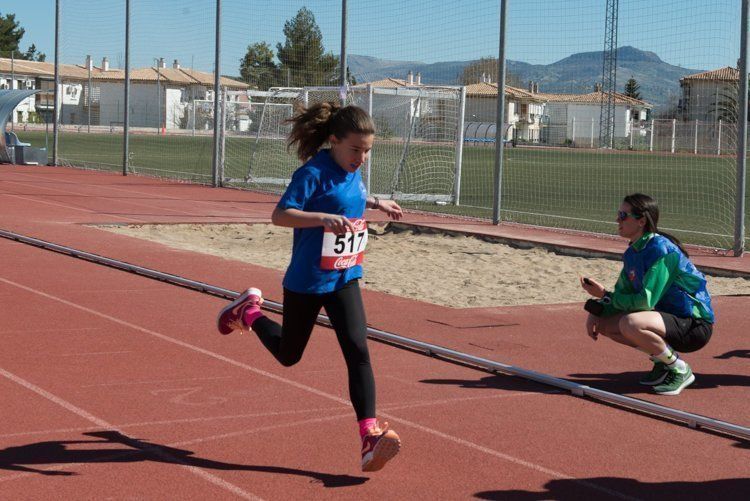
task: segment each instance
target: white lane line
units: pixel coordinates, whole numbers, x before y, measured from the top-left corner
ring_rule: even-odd
[[[226,204],[240,204],[247,203],[247,200],[232,200],[220,201],[194,200],[161,194],[155,195],[151,192],[146,192],[135,189],[127,188],[121,188],[110,185],[101,185],[84,183],[80,184],[70,181],[63,180],[58,183],[65,184],[73,184],[77,186],[89,186],[99,191],[108,190],[122,192],[129,194],[138,194],[147,196],[153,198],[166,199],[205,205],[215,208],[222,208],[226,210]],[[48,177],[41,174],[37,175],[22,173],[17,173],[18,176],[26,177],[30,177],[35,180],[39,179],[48,180]],[[245,209],[247,212],[247,217],[257,217],[257,214]],[[163,190],[165,186],[154,184],[153,187],[157,190]],[[276,204],[274,200],[258,202],[261,203]],[[240,212],[243,210],[233,207],[231,212]],[[175,186],[172,184],[168,184],[166,187]]]
[[[62,333],[70,332],[75,333],[86,331],[96,331],[100,328],[92,327],[78,327],[74,328],[42,329],[37,328],[29,329],[31,328],[17,329],[4,329],[3,332],[4,334],[13,333],[22,333],[26,335],[33,334],[45,334],[50,333],[58,335]]]
[[[180,378],[169,379],[153,380],[127,381],[100,383],[85,385],[81,385],[80,388],[102,387],[111,386],[125,386],[145,384],[155,384],[179,382],[208,381],[226,379],[236,379],[238,376],[217,376],[215,377]]]
[[[206,437],[192,439],[168,444],[171,447],[180,447],[205,443],[211,441],[220,440],[269,431],[280,429],[300,426],[307,427],[312,424],[327,422],[346,418],[351,420],[354,416],[352,412],[348,412],[343,414],[332,415],[286,423],[277,424],[225,433]]]
[[[109,213],[103,213],[95,211],[89,209],[81,208],[65,204],[41,200],[36,198],[27,197],[13,194],[3,194],[6,196],[18,198],[36,203],[38,203],[55,206],[77,211],[85,212],[89,214],[102,214],[127,221],[141,223],[145,223],[145,220],[134,217],[123,216]]]
[[[116,431],[129,438],[132,438],[108,422],[61,398],[0,367],[0,375],[18,384],[52,402],[62,407],[72,413],[102,428]],[[177,457],[174,457],[156,448],[150,451],[156,455],[172,463],[180,465],[192,473],[216,486],[233,493],[245,499],[256,500],[260,500],[261,498],[202,469],[185,463]]]
[[[20,184],[21,186],[45,189],[49,191],[61,193],[75,196],[102,199],[107,197],[95,193],[87,192],[82,193],[80,190],[66,190],[58,188],[51,188],[48,186],[40,186],[29,181],[7,181],[6,179],[5,183]],[[152,205],[148,203],[132,201],[124,198],[118,198],[117,201],[122,204],[140,208],[153,209],[169,212],[182,216],[199,216],[191,212],[185,212],[184,210],[174,209],[157,205]],[[155,201],[160,199],[152,196],[151,199]],[[77,187],[79,185],[72,183],[66,183]],[[52,192],[49,196],[55,196]],[[101,213],[92,210],[93,213]],[[215,217],[224,217],[222,216],[212,216]],[[163,215],[168,217],[167,213]],[[97,187],[101,189],[103,187]]]
[[[283,416],[290,415],[312,413],[324,413],[342,410],[340,405],[335,407],[311,408],[298,410],[280,411],[274,411],[228,415],[223,415],[203,417],[148,421],[116,424],[117,428],[127,429],[151,426],[172,425],[179,424],[209,422],[236,420]],[[0,439],[6,438],[41,435],[47,436],[75,432],[80,432],[95,431],[101,429],[98,427],[86,426],[88,427],[78,427],[58,429],[52,429],[0,434]]]
[[[497,395],[490,395],[469,397],[449,398],[414,402],[407,404],[380,404],[379,406],[382,410],[391,411],[438,405],[449,405],[458,403],[462,403],[470,401],[487,400],[495,400],[511,398],[539,396],[554,394],[561,394],[562,390],[553,390],[542,392],[521,392]]]
[[[82,193],[79,191],[47,187],[34,184],[30,181],[26,182],[18,181],[3,181],[7,183],[16,184],[26,187],[33,187],[37,189],[45,189],[49,191],[54,192],[81,197],[102,199],[106,199],[106,197],[88,192]],[[155,209],[171,212],[184,216],[187,215],[195,215],[192,213],[149,204],[140,202],[135,202],[120,198],[117,201],[125,205],[142,208]],[[100,213],[100,212],[89,209],[88,210],[93,213]],[[54,193],[50,193],[49,196],[55,196]]]
[[[202,354],[207,356],[279,382],[283,383],[344,405],[350,405],[349,401],[299,382],[268,372],[208,350],[131,323],[87,307],[18,283],[0,277],[0,281],[27,291],[122,325],[165,341]],[[561,479],[570,480],[581,485],[622,499],[631,500],[636,499],[597,485],[539,465],[439,431],[398,417],[388,413],[381,413],[391,420],[452,442],[506,461]]]
[[[630,501],[640,501],[640,498],[635,498],[593,483],[586,480],[582,480],[554,470],[549,469],[535,463],[518,458],[460,438],[439,431],[393,415],[384,411],[382,415],[397,423],[412,427],[419,430],[439,437],[452,442],[495,457],[514,463],[559,479],[568,480],[572,481],[581,485],[617,498]]]
[[[113,351],[91,352],[69,353],[56,355],[56,356],[65,357],[89,356],[105,355],[126,354],[134,352],[131,350],[127,351]]]

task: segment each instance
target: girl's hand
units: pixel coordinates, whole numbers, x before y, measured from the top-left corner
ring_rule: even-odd
[[[347,231],[355,233],[356,231],[351,221],[347,218],[345,216],[332,214],[323,214],[322,221],[324,227],[331,230],[334,234],[339,235],[347,233]]]
[[[592,296],[598,298],[604,297],[606,290],[603,285],[596,281],[590,278],[580,277],[580,283],[583,289]]]
[[[393,200],[379,200],[376,208],[384,212],[392,219],[396,220],[400,220],[403,216],[403,212],[400,206]]]

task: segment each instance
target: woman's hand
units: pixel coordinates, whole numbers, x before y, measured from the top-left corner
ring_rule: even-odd
[[[593,315],[589,314],[586,322],[586,330],[589,337],[591,337],[595,342],[598,338],[599,333],[597,329],[597,322],[601,319]]]
[[[332,214],[323,214],[321,218],[323,227],[331,230],[335,235],[341,235],[350,232],[355,233],[356,231],[351,221],[347,218],[345,216]]]
[[[400,220],[403,216],[403,212],[400,206],[393,200],[378,200],[378,204],[376,208],[384,212],[392,219],[396,220]]]
[[[583,289],[589,294],[594,297],[599,298],[604,297],[606,290],[603,285],[596,281],[590,278],[580,277],[580,283]]]

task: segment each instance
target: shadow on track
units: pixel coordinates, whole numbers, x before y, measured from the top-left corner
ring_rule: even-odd
[[[544,487],[545,491],[540,492],[517,490],[508,490],[486,491],[475,493],[473,497],[486,500],[527,501],[539,501],[553,499],[559,501],[577,501],[583,499],[592,499],[592,489],[587,484],[591,484],[610,491],[612,495],[607,495],[606,491],[596,495],[596,499],[712,499],[722,495],[729,496],[733,499],[750,499],[750,479],[742,478],[689,482],[685,481],[661,482],[649,483],[629,478],[600,477],[583,479],[557,479],[549,481]]]
[[[75,475],[76,473],[67,471],[42,469],[32,467],[39,465],[90,463],[126,463],[148,461],[170,464],[192,466],[205,469],[248,471],[310,477],[313,481],[327,487],[343,487],[363,484],[369,478],[325,473],[274,466],[250,465],[236,464],[195,457],[192,451],[156,444],[126,436],[116,431],[98,431],[83,434],[100,440],[47,441],[7,448],[0,450],[0,469],[50,475]],[[113,448],[112,444],[126,446],[122,448]],[[91,448],[99,444],[106,447]],[[69,448],[69,446],[76,446],[84,448]]]

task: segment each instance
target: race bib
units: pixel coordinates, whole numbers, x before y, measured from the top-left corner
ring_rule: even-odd
[[[321,258],[321,268],[327,270],[345,270],[363,262],[364,252],[368,239],[367,224],[365,219],[355,219],[351,220],[356,232],[349,231],[341,235],[334,234],[330,229],[326,228],[324,230]]]

